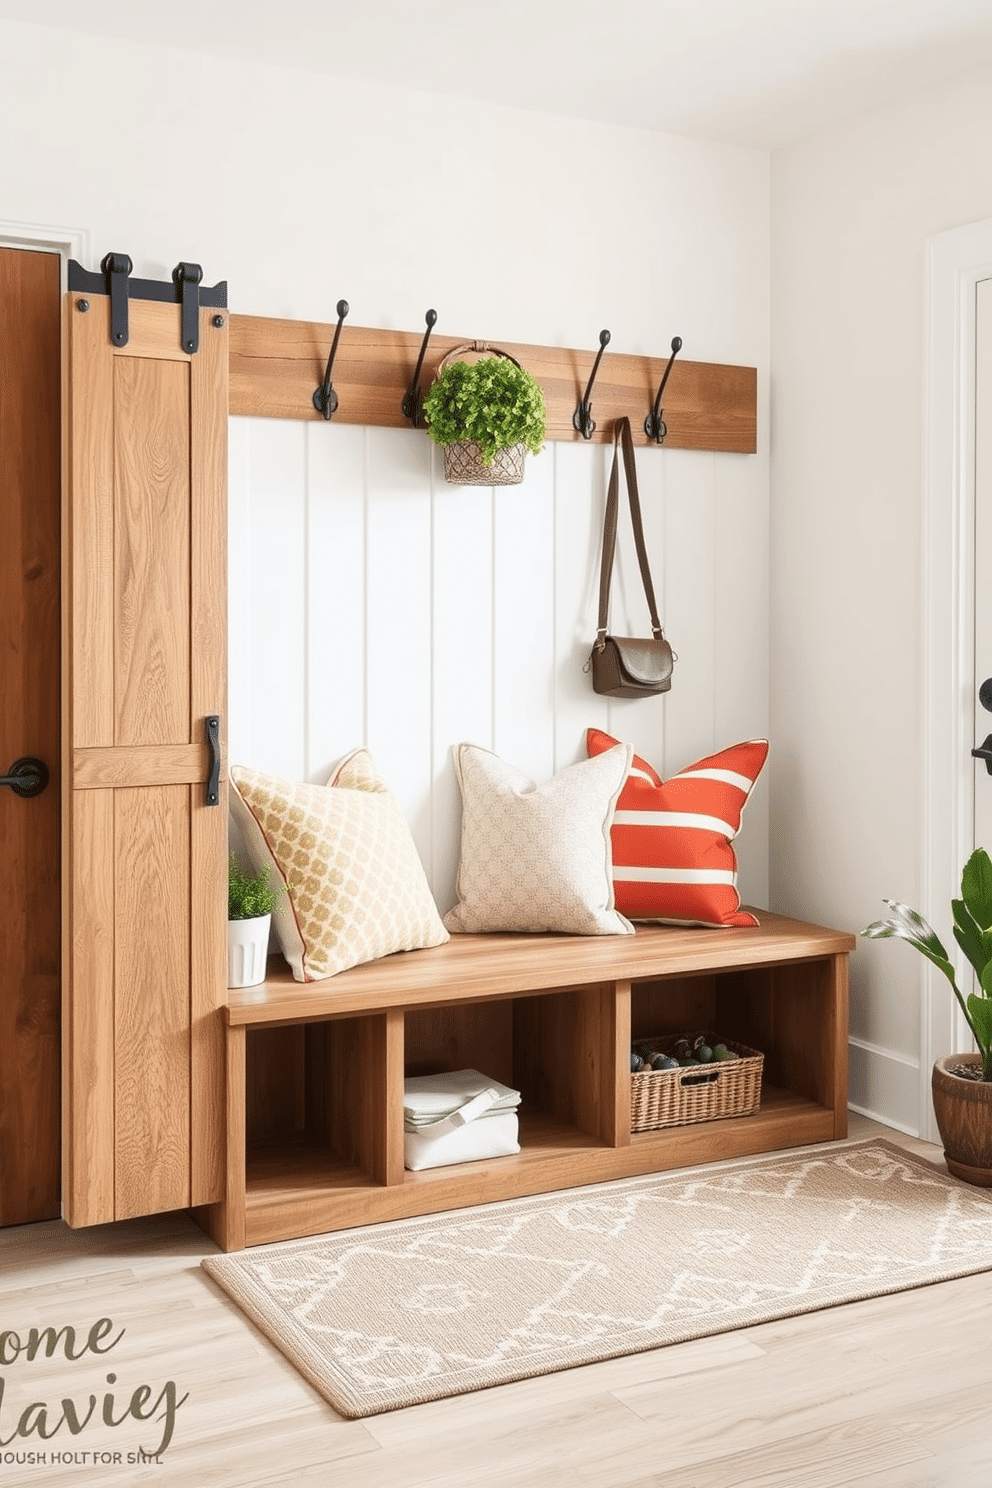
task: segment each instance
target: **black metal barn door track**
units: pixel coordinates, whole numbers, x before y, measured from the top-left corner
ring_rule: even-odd
[[[68,263],[68,290],[83,297],[76,303],[80,311],[89,311],[90,305],[86,296],[98,295],[110,297],[110,340],[115,347],[124,347],[129,340],[128,305],[132,299],[181,304],[181,346],[188,354],[196,354],[199,342],[199,307],[227,309],[227,281],[222,281],[211,287],[202,286],[203,270],[198,263],[181,262],[175,266],[170,282],[132,278],[133,262],[127,254],[108,253],[102,261],[100,273],[87,271],[74,259]]]

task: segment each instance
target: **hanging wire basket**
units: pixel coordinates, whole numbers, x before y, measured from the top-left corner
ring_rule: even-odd
[[[526,448],[523,442],[496,451],[492,464],[487,466],[482,463],[482,451],[474,441],[458,441],[443,448],[445,480],[450,483],[483,486],[503,486],[519,484],[523,482]]]
[[[479,486],[505,486],[521,484],[524,478],[524,467],[527,450],[523,441],[496,451],[492,464],[483,465],[481,449],[475,441],[464,440],[443,446],[445,479],[448,483]],[[481,360],[487,358],[504,358],[520,369],[521,364],[509,353],[484,341],[474,341],[454,347],[439,362],[437,372],[438,378],[450,361]]]

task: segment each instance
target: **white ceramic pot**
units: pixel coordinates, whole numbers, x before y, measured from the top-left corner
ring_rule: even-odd
[[[229,976],[228,987],[235,988],[257,985],[265,980],[271,914],[262,917],[227,921],[228,960]]]

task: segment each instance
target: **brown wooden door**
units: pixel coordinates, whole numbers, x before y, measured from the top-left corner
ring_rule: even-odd
[[[226,534],[227,316],[200,311],[200,350],[189,356],[181,349],[178,305],[131,301],[127,346],[111,345],[108,298],[70,293],[65,299],[64,338],[66,430],[64,715],[65,924],[64,1209],[69,1224],[81,1225],[215,1202],[222,1194],[223,1057],[219,1007],[226,995],[226,788],[212,807],[205,800],[209,763],[204,720],[226,713]]]
[[[12,1225],[59,1215],[59,1059],[60,889],[59,860],[59,552],[60,384],[59,311],[60,259],[54,254],[0,248],[0,775],[22,756],[40,758],[51,770],[51,785],[35,798],[20,798],[7,788],[0,789],[0,1224]]]

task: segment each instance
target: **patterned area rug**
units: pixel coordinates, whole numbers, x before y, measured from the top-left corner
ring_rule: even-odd
[[[202,1260],[207,1272],[341,1414],[358,1417],[968,1274],[992,1269],[992,1192],[968,1186],[887,1142],[875,1140],[629,1180],[353,1230]]]

